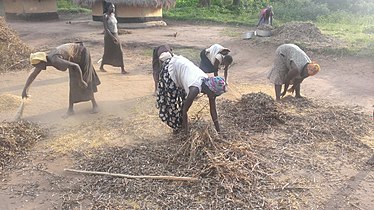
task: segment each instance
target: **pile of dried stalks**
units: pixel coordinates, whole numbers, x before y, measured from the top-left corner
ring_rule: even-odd
[[[19,121],[17,122],[1,122],[0,125],[0,167],[2,168],[8,164],[12,160],[16,157],[27,153],[28,149],[33,146],[36,142],[42,138],[44,134],[43,130],[37,125],[26,121]]]
[[[299,22],[296,21],[292,22],[288,22],[281,26],[272,30],[272,37],[261,37],[261,39],[255,39],[256,41],[261,42],[271,43],[277,45],[288,43],[292,43],[297,44],[312,50],[317,50],[327,48],[345,48],[346,46],[344,42],[333,37],[326,35],[322,34],[320,30],[314,23],[306,22]]]
[[[225,124],[229,125],[238,131],[247,132],[262,132],[267,130],[273,126],[284,123],[282,112],[278,111],[277,105],[276,104],[272,97],[264,93],[251,93],[242,96],[242,97],[238,102],[234,101],[223,101],[219,108],[223,111],[221,118],[223,118]]]
[[[347,157],[368,156],[369,150],[365,145],[358,142],[357,138],[367,135],[374,125],[367,120],[364,115],[356,110],[303,99],[287,98],[280,103],[275,103],[268,95],[261,93],[253,93],[244,96],[239,102],[224,101],[218,106],[223,108],[220,119],[224,132],[220,134],[216,133],[210,121],[204,121],[198,115],[191,123],[191,132],[187,135],[178,135],[158,143],[151,142],[130,148],[114,147],[94,150],[90,153],[76,152],[75,157],[75,169],[116,173],[132,175],[159,175],[196,177],[200,180],[196,182],[174,182],[151,180],[137,180],[100,176],[84,176],[80,181],[57,186],[64,192],[64,204],[67,208],[76,206],[83,200],[92,202],[90,208],[95,209],[151,208],[172,209],[200,208],[205,209],[229,209],[233,208],[254,209],[272,209],[289,208],[293,206],[301,207],[297,199],[309,195],[307,190],[313,187],[310,182],[303,182],[292,179],[293,170],[304,171],[309,174],[311,170],[319,171],[329,180],[330,174],[343,164],[359,163],[363,157],[353,160]],[[285,183],[276,179],[282,175],[290,176]],[[341,150],[350,146],[354,150]],[[324,151],[317,148],[329,148]],[[346,158],[341,158],[343,152]]]
[[[3,17],[0,17],[0,61],[1,59],[0,67],[0,73],[10,71],[21,70],[29,66],[28,57],[30,54],[31,50],[26,44],[22,42],[17,34],[14,30],[10,28]]]

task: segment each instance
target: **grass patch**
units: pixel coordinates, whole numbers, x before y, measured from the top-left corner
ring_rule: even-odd
[[[342,50],[351,55],[368,56],[374,55],[374,16],[361,16],[345,13],[340,12],[338,13],[334,13],[328,16],[322,17],[316,22],[316,24],[324,34],[327,34],[340,39],[347,43],[347,50]]]
[[[237,25],[241,25],[256,26],[258,19],[257,15],[247,13],[243,11],[238,10],[234,11],[216,6],[212,6],[208,8],[199,8],[191,7],[177,8],[170,10],[164,11],[163,16],[168,19],[175,20],[191,21],[200,22],[210,22],[230,24]]]
[[[91,13],[91,9],[85,8],[73,3],[71,0],[58,0],[57,3],[57,7],[58,7],[57,11],[60,13],[73,13],[75,14],[80,13],[87,14]]]

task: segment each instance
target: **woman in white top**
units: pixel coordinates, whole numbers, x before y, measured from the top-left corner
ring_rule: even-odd
[[[200,92],[205,94],[209,97],[210,113],[216,129],[219,133],[220,129],[216,107],[216,97],[225,92],[225,87],[226,83],[222,77],[210,77],[186,58],[182,56],[173,55],[169,52],[165,52],[160,55],[160,59],[163,63],[163,68],[160,74],[158,89],[157,101],[159,110],[159,116],[161,120],[176,131],[183,129],[188,132],[188,117],[187,113],[194,100]]]
[[[124,68],[123,53],[122,47],[118,35],[117,20],[115,16],[115,8],[114,4],[110,3],[107,3],[108,7],[106,11],[103,16],[104,30],[105,34],[104,39],[104,54],[102,58],[100,69],[101,71],[106,72],[105,68],[104,70],[104,65],[106,64],[121,68],[121,72],[122,74],[126,74],[127,73]]]
[[[228,80],[228,70],[229,64],[230,66],[233,61],[233,59],[231,55],[229,55],[230,50],[218,44],[214,44],[208,48],[201,51],[200,56],[201,60],[200,65],[199,67],[206,73],[214,73],[214,76],[218,76],[218,72],[221,67],[225,68],[224,69],[224,77],[227,84]]]

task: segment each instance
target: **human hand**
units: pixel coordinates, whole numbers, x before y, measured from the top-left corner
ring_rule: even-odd
[[[116,44],[120,43],[119,42],[119,40],[115,37],[113,37],[113,42]]]
[[[26,98],[26,99],[30,96],[27,95],[27,91],[25,90],[23,90],[22,95],[22,99]]]
[[[293,86],[286,91],[290,93],[293,94],[295,90],[294,86]]]
[[[86,82],[82,80],[79,84],[80,87],[85,89],[85,88],[89,87],[88,86]]]
[[[286,94],[286,90],[282,92],[280,96],[282,99]]]

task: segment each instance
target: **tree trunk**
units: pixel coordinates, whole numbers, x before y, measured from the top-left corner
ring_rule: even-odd
[[[239,0],[233,0],[233,5],[236,6],[240,6],[241,1]]]
[[[199,5],[202,7],[209,7],[211,3],[210,0],[199,0]]]

